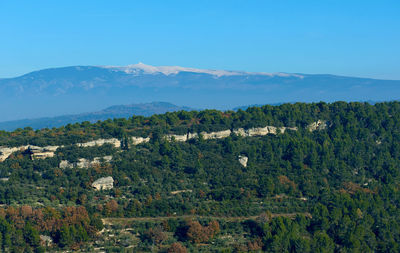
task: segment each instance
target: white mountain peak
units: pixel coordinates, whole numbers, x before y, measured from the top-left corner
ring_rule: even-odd
[[[181,72],[199,73],[204,74],[208,74],[219,77],[224,76],[231,76],[254,75],[277,76],[285,77],[294,76],[301,78],[304,76],[294,74],[278,73],[253,72],[237,71],[217,70],[192,68],[177,66],[153,66],[149,65],[139,62],[139,63],[126,66],[102,66],[102,67],[115,70],[116,71],[122,71],[129,74],[143,74],[141,73],[150,74],[158,74],[171,75],[175,75]]]

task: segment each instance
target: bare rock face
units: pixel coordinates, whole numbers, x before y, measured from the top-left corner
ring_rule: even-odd
[[[176,194],[188,192],[190,193],[193,191],[189,189],[187,190],[183,190],[173,191],[169,192],[173,195],[177,195]]]
[[[244,167],[247,167],[248,157],[240,155],[238,158],[239,163]]]
[[[74,167],[72,163],[70,163],[66,160],[62,160],[59,165],[59,168],[63,169],[72,168]]]
[[[44,235],[40,235],[40,240],[44,245],[49,247],[53,245],[53,239],[49,236]]]
[[[103,160],[105,161],[103,162],[110,162],[112,160],[113,156],[106,156],[102,157],[95,157],[92,163],[96,163],[100,164],[102,159]]]
[[[277,128],[272,126],[267,126],[263,128],[252,128],[247,130],[248,136],[263,136],[269,134],[276,134],[277,132]]]
[[[274,134],[275,136],[278,132],[283,133],[287,130],[291,130],[296,131],[298,130],[297,127],[281,127],[268,126],[264,127],[256,128],[251,128],[246,130],[242,128],[237,129],[233,131],[236,135],[246,137],[260,136],[264,136],[270,134]]]
[[[296,131],[299,129],[296,127],[281,127],[280,129],[283,134],[286,130]]]
[[[20,150],[21,150],[21,147],[10,147],[12,148],[6,147],[0,147],[0,162],[2,162],[8,158],[11,154]],[[24,147],[23,150],[24,150],[28,147]]]
[[[75,167],[82,168],[88,168],[96,166],[101,164],[101,161],[107,162],[107,163],[111,161],[112,160],[112,156],[105,156],[103,157],[95,157],[92,161],[84,158],[80,158],[77,163],[71,163],[66,160],[62,160],[59,165],[59,168],[63,169],[72,168],[77,168]]]
[[[196,133],[188,133],[187,138],[188,140],[198,138],[198,134]]]
[[[149,142],[150,140],[150,138],[149,137],[145,138],[141,137],[131,137],[131,140],[133,145],[137,145],[143,143]]]
[[[29,151],[31,155],[31,159],[44,159],[49,157],[53,157],[55,152],[60,146],[51,146],[41,147],[30,145],[26,145],[24,146],[14,147],[8,148],[10,147],[0,147],[0,162],[4,161],[5,160],[13,153],[19,151],[23,151],[27,150]]]
[[[245,137],[256,136],[263,136],[269,134],[276,134],[276,127],[268,126],[267,126],[263,128],[251,128],[246,130],[242,128],[237,129],[233,131],[236,135]]]
[[[91,167],[90,164],[91,166],[91,161],[87,159],[83,158],[80,158],[76,164],[76,167],[81,168],[87,168]]]
[[[117,148],[120,148],[121,146],[121,141],[115,138],[110,138],[112,139],[100,139],[84,143],[77,143],[76,145],[80,147],[86,147],[101,146],[108,143],[111,144]]]
[[[231,130],[227,129],[229,130],[220,131],[216,132],[205,133],[207,132],[202,132],[201,134],[205,140],[210,139],[218,139],[225,138],[231,135]]]
[[[188,140],[188,136],[187,134],[183,135],[179,135],[169,134],[171,135],[166,135],[166,139],[169,141],[176,140],[174,141],[180,142],[184,142]]]
[[[230,136],[232,132],[237,135],[245,137],[260,136],[271,134],[283,133],[288,130],[298,131],[297,127],[281,127],[268,126],[264,127],[245,129],[241,128],[231,131],[230,129],[221,131],[206,133],[208,132],[202,132],[201,134],[205,140],[212,139],[222,139]],[[57,148],[64,146],[52,146],[40,147],[29,145],[16,147],[0,147],[0,162],[2,162],[8,158],[12,153],[19,151],[30,150],[32,159],[43,159],[54,156]],[[100,139],[84,143],[75,143],[79,147],[86,147],[101,146],[105,144],[111,144],[117,148],[121,148],[121,141],[115,138],[109,139]],[[88,161],[81,158],[77,164],[69,164],[68,161],[61,161],[59,167],[62,168],[85,167],[93,166],[94,163],[99,163],[100,160],[96,160],[101,158],[95,158],[94,161]],[[200,137],[198,133],[190,133],[183,135],[178,135],[172,134],[164,136],[169,141],[173,140],[183,142]],[[319,120],[311,124],[307,127],[310,131],[326,129],[327,125],[326,121]],[[142,143],[146,143],[150,141],[150,137],[136,137],[132,136],[131,141],[132,145],[137,145]]]
[[[110,175],[109,177],[105,177],[97,179],[97,180],[92,183],[92,187],[93,187],[97,190],[105,190],[112,189],[113,187],[113,183],[114,181],[112,177]]]
[[[57,149],[60,146],[49,146],[43,147],[33,146],[29,146],[29,148],[28,148],[31,154],[31,158],[32,160],[37,159],[43,159],[51,157],[54,157],[55,154],[54,154]]]
[[[317,120],[319,121],[314,122],[307,126],[307,129],[311,132],[318,130],[323,130],[327,128],[327,121],[321,120]]]
[[[244,137],[248,136],[248,135],[247,131],[243,128],[240,128],[233,130],[233,133],[238,136],[242,136]]]

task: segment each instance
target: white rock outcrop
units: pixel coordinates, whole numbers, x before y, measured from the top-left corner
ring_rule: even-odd
[[[247,167],[248,157],[240,155],[239,154],[238,160],[240,164],[244,167]]]
[[[76,145],[80,147],[86,147],[101,146],[105,144],[112,144],[114,147],[119,148],[121,147],[121,141],[115,138],[111,138],[109,139],[99,139],[84,143],[77,143]]]
[[[196,133],[188,133],[187,137],[188,136],[187,138],[188,140],[198,138],[198,134]]]
[[[80,158],[76,164],[76,167],[81,168],[87,168],[91,167],[91,161],[87,159],[83,158]]]
[[[269,134],[276,134],[276,127],[267,126],[263,128],[251,128],[246,130],[242,128],[237,129],[233,131],[236,135],[245,137],[256,136],[261,136]]]
[[[92,160],[87,159],[83,158],[80,158],[77,163],[71,163],[66,160],[62,160],[59,165],[59,168],[63,169],[72,168],[88,168],[93,167],[97,165],[100,165],[102,160],[105,160],[103,161],[109,163],[112,159],[112,156],[106,156],[102,157],[96,157]]]
[[[53,240],[50,236],[44,235],[40,235],[40,240],[43,244],[45,246],[49,247],[53,245]]]
[[[20,147],[10,147],[12,148],[6,147],[0,147],[0,161],[3,162],[5,160],[13,153],[21,150],[25,150],[28,146],[24,146]]]
[[[64,146],[46,146],[42,149],[49,151],[55,152],[58,148],[62,147]]]
[[[172,140],[180,142],[184,142],[188,140],[188,134],[182,135],[168,134],[170,135],[167,135],[165,136],[168,141],[172,141]]]
[[[246,131],[249,137],[250,136],[262,136],[270,134],[277,134],[277,127],[269,126],[265,126],[267,127],[259,128],[251,128]]]
[[[184,135],[180,135],[170,134],[165,136],[165,138],[169,141],[176,140],[174,141],[180,142],[184,142],[189,140],[192,139],[198,138],[199,135],[196,133],[189,133]],[[228,137],[231,133],[231,130],[224,130],[222,131],[206,133],[208,132],[202,132],[200,133],[205,140],[210,139],[219,139]]]
[[[262,136],[269,134],[276,134],[279,132],[283,133],[287,130],[298,131],[297,127],[281,127],[267,126],[265,127],[245,129],[241,128],[233,130],[226,130],[208,133],[204,131],[200,133],[205,140],[212,139],[222,139],[230,136],[232,132],[237,135],[245,137]],[[19,151],[23,151],[29,148],[31,151],[31,159],[43,159],[49,157],[53,157],[57,148],[64,146],[52,146],[40,147],[29,145],[25,146],[15,147],[0,147],[0,162],[2,162],[8,158],[12,153]],[[111,144],[117,148],[121,148],[121,141],[115,138],[108,139],[99,139],[83,143],[76,143],[75,145],[79,147],[86,147],[101,146],[105,144]],[[165,136],[166,139],[170,141],[174,139],[176,141],[183,142],[200,137],[198,133],[189,133],[184,135],[180,135],[170,134]],[[310,131],[326,129],[327,125],[326,121],[320,120],[311,124],[307,127]],[[134,146],[142,143],[146,143],[150,141],[150,137],[136,137],[131,137],[131,142]],[[83,160],[81,160],[79,164],[83,167],[88,167],[94,161],[90,162]],[[66,160],[60,163],[60,168],[67,168],[71,167]]]
[[[239,128],[234,130],[233,129],[233,133],[238,136],[244,136],[242,137],[248,136],[248,134],[244,128]]]
[[[59,169],[60,168],[62,169],[73,168],[73,163],[70,163],[66,160],[62,160],[59,165]]]
[[[58,146],[49,146],[43,147],[33,146],[29,146],[28,149],[30,151],[31,155],[31,159],[43,159],[51,157],[54,157],[55,153],[55,151],[60,147]]]
[[[97,190],[105,190],[112,189],[113,187],[113,183],[114,181],[112,177],[110,175],[109,177],[105,177],[97,179],[97,180],[92,183],[92,187],[93,187]]]
[[[97,163],[100,164],[102,159],[105,161],[103,162],[110,162],[112,160],[113,156],[105,156],[101,157],[95,157],[93,161],[93,163]]]
[[[205,140],[210,139],[218,139],[225,138],[231,135],[231,130],[227,129],[229,130],[225,130],[216,132],[205,133],[207,132],[201,132],[201,134]]]
[[[251,128],[246,130],[242,128],[237,129],[233,130],[233,133],[239,136],[247,137],[260,136],[264,136],[270,134],[274,134],[275,136],[278,132],[283,133],[287,130],[291,130],[296,131],[298,130],[297,127],[283,127],[265,126],[267,127],[259,128]]]
[[[150,141],[150,138],[148,137],[145,138],[141,137],[131,137],[131,140],[133,145],[137,145],[142,143],[146,143]]]
[[[192,190],[179,190],[177,191],[172,191],[170,192],[173,196],[174,195],[181,193],[190,192],[191,194]]]
[[[327,128],[327,121],[323,120],[319,120],[315,122],[314,122],[307,126],[307,129],[311,132],[318,130],[323,130]]]
[[[22,151],[29,150],[31,154],[31,159],[44,159],[48,157],[53,157],[55,152],[60,146],[51,146],[41,147],[30,145],[23,145],[25,146],[13,147],[0,147],[0,162],[2,162],[8,158],[11,154],[18,151]]]
[[[279,128],[281,132],[281,133],[285,133],[286,130],[296,131],[299,129],[296,127],[281,127]]]

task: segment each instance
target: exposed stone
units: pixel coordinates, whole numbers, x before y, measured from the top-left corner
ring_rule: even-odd
[[[210,139],[216,139],[225,138],[231,135],[231,130],[227,129],[229,130],[220,131],[216,132],[205,133],[207,132],[202,132],[201,134],[205,140]]]
[[[92,161],[84,158],[80,158],[77,163],[71,163],[65,160],[62,160],[59,165],[59,168],[63,169],[79,167],[77,168],[88,168],[93,167],[96,165],[100,165],[101,161],[104,160],[104,162],[109,162],[112,160],[112,156],[105,156],[103,157],[95,157]]]
[[[269,134],[276,134],[277,132],[277,128],[272,126],[265,126],[267,127],[259,128],[252,128],[247,130],[249,136],[263,136]]]
[[[283,127],[265,126],[267,127],[259,128],[251,128],[246,130],[242,128],[240,128],[232,131],[236,134],[236,135],[245,137],[260,136],[264,136],[270,134],[274,134],[275,136],[278,132],[283,133],[287,130],[290,130],[297,131],[297,127]]]
[[[170,135],[166,135],[166,139],[169,141],[175,140],[176,141],[180,142],[184,142],[188,140],[188,134],[182,135],[168,134]]]
[[[150,138],[149,137],[145,138],[141,137],[131,137],[132,143],[133,145],[137,145],[142,143],[146,143],[150,141]]]
[[[238,160],[243,167],[247,167],[248,157],[240,155],[239,154]]]
[[[175,191],[169,192],[173,195],[175,195],[180,193],[189,192],[190,192],[191,194],[192,190],[177,190],[179,191]]]
[[[94,140],[89,142],[83,143],[77,143],[76,145],[80,147],[86,147],[101,146],[105,144],[111,144],[115,147],[120,148],[121,146],[121,141],[115,138],[111,138],[109,139],[102,139]]]
[[[100,165],[102,158],[104,161],[105,162],[109,162],[111,161],[113,157],[111,156],[105,156],[103,157],[95,157],[93,161],[95,163],[99,163]]]
[[[112,189],[113,187],[113,183],[114,181],[112,177],[110,176],[106,177],[100,178],[95,181],[92,183],[92,187],[93,187],[97,190],[105,190]]]
[[[317,120],[319,121],[314,122],[307,126],[307,129],[312,132],[313,131],[319,130],[323,130],[327,128],[327,121],[321,120]]]
[[[281,127],[280,129],[281,133],[285,133],[286,130],[296,131],[299,129],[296,127]]]
[[[79,158],[77,164],[76,162],[76,167],[81,168],[89,168],[91,164],[91,161],[87,159],[83,158]]]
[[[13,147],[0,147],[0,162],[2,162],[8,158],[12,153],[19,151],[23,151],[29,148],[30,150],[32,159],[44,159],[49,157],[53,157],[57,148],[64,146],[51,146],[41,147],[26,145],[27,146]],[[287,130],[297,131],[297,127],[281,127],[267,126],[260,128],[251,128],[246,130],[242,128],[237,129],[232,132],[237,135],[245,137],[254,136],[263,136],[269,134],[277,134],[279,132],[283,133]],[[86,147],[101,146],[108,143],[113,145],[114,147],[121,148],[121,141],[115,138],[110,139],[100,139],[84,143],[77,143],[76,145],[80,147]],[[228,129],[221,131],[207,133],[203,131],[201,134],[205,140],[210,139],[218,139],[225,138],[231,135],[232,131]],[[179,135],[171,134],[166,136],[167,140],[186,141],[192,139],[198,138],[198,133],[189,133],[185,135]],[[318,121],[306,127],[311,131],[325,129],[327,126],[326,121]],[[136,145],[150,141],[150,137],[131,137],[132,144]],[[66,161],[61,161],[60,168],[66,168],[73,167]],[[81,167],[87,167],[89,161],[82,160],[78,161]],[[96,160],[89,162],[89,166],[92,163],[97,161]]]
[[[242,136],[244,137],[249,135],[247,134],[245,129],[243,128],[239,128],[234,130],[233,129],[233,133],[238,136]]]
[[[40,240],[42,245],[45,246],[49,247],[53,245],[53,239],[49,236],[44,235],[40,235]]]
[[[30,145],[24,145],[26,146],[12,147],[11,148],[5,147],[0,147],[0,162],[4,161],[5,160],[13,153],[18,151],[22,151],[29,150],[32,159],[44,159],[48,157],[53,157],[55,151],[61,146],[51,146],[41,147]]]
[[[22,150],[24,150],[28,147],[27,146],[23,146],[21,147],[10,147],[12,148],[4,147],[0,147],[0,161],[2,162],[6,160],[12,153]]]
[[[72,163],[70,163],[66,160],[62,160],[59,165],[59,168],[63,169],[72,168],[74,167]]]
[[[276,134],[276,127],[267,126],[263,128],[251,128],[246,130],[242,128],[237,129],[233,131],[236,135],[243,136],[243,137],[256,136],[261,136],[266,135],[270,133],[272,134]]]
[[[29,148],[28,149],[31,154],[31,159],[43,159],[51,157],[54,157],[54,154],[57,149],[60,146],[49,146],[43,147],[33,146],[29,146]]]
[[[196,133],[188,133],[187,137],[188,136],[187,138],[188,140],[198,138],[198,134]]]
[[[45,145],[44,150],[55,152],[59,147],[64,147],[62,146],[46,146]]]
[[[5,178],[0,178],[0,181],[5,182],[6,182],[10,179],[7,177],[3,177]]]

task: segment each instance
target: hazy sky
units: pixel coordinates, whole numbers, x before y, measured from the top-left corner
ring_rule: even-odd
[[[177,65],[189,67],[270,72],[322,73],[390,79],[400,79],[400,1],[370,0],[323,0],[313,1],[309,0],[277,1],[259,0],[211,0],[180,0],[105,1],[99,0],[62,1],[58,0],[13,1],[0,0],[0,77],[11,77],[44,68],[75,65],[126,65],[141,62],[152,65]]]

